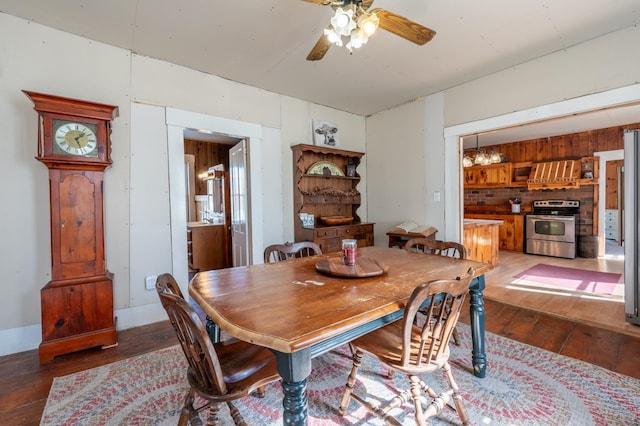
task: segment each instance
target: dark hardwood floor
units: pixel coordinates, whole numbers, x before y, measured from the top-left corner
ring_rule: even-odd
[[[0,375],[2,383],[0,387],[0,417],[2,425],[38,425],[54,378],[113,362],[133,356],[177,344],[171,325],[167,321],[122,331],[118,333],[119,346],[105,350],[93,349],[59,357],[51,362],[40,364],[37,350],[0,357]],[[574,322],[535,311],[486,300],[485,304],[486,318],[486,330],[512,339],[601,366],[611,370],[640,379],[640,371],[637,367],[637,355],[640,351],[640,338]],[[464,309],[461,321],[469,324],[468,309]]]

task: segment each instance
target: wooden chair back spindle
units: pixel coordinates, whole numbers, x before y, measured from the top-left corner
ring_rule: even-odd
[[[313,242],[307,241],[293,243],[277,244],[268,246],[264,252],[264,263],[272,263],[289,260],[295,258],[306,257],[308,256],[321,255],[322,251],[319,245]]]
[[[455,329],[463,303],[468,292],[473,270],[470,270],[465,276],[452,280],[440,280],[426,283],[416,288],[409,299],[403,320],[403,342],[402,365],[408,368],[412,366],[420,367],[426,364],[437,362],[442,356],[447,347]],[[418,313],[424,313],[424,324],[420,327],[416,325]]]
[[[427,238],[414,238],[407,241],[404,246],[405,250],[432,254],[455,258],[466,259],[467,257],[467,250],[462,244],[451,241],[447,241],[435,240]]]

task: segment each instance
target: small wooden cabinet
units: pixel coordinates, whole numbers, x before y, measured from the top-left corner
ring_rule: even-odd
[[[199,222],[189,222],[187,225],[187,238],[188,260],[189,268],[195,271],[203,271],[228,267],[228,258],[225,239],[226,226]]]
[[[357,168],[364,153],[311,145],[301,144],[291,147],[293,152],[294,216],[294,231],[295,241],[313,241],[320,245],[323,252],[340,251],[342,239],[356,239],[360,247],[373,245],[374,235],[374,224],[361,222],[357,210],[360,206],[361,198],[357,186],[360,180]],[[321,217],[332,216],[352,217],[353,221],[349,224],[331,225],[322,224]],[[301,214],[313,215],[313,222],[305,225],[300,217]]]

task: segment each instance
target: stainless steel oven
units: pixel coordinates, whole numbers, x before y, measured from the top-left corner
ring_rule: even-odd
[[[577,223],[580,202],[572,200],[541,200],[533,202],[533,213],[526,215],[525,224],[525,253],[575,259],[577,251]]]

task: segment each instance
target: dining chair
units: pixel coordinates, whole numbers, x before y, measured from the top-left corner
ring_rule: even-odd
[[[352,397],[375,415],[391,424],[402,425],[400,421],[390,414],[391,410],[402,407],[406,403],[413,402],[416,425],[425,425],[430,417],[437,415],[446,406],[452,408],[448,403],[452,398],[457,413],[463,424],[468,424],[469,418],[457,384],[454,379],[448,359],[450,355],[449,341],[457,321],[465,298],[469,291],[469,285],[475,271],[471,268],[463,275],[454,279],[443,279],[431,281],[416,287],[409,298],[401,321],[396,321],[356,339],[349,343],[353,358],[353,363],[340,404],[339,413],[344,416]],[[358,369],[365,353],[374,357],[387,366],[406,375],[409,382],[409,390],[396,390],[397,394],[387,402],[378,401],[370,402],[355,392]],[[448,389],[438,392],[423,381],[422,375],[433,373],[441,369],[448,384]],[[419,310],[424,308],[426,302],[429,315],[422,326],[417,326],[414,321]],[[375,399],[372,395],[366,393],[367,397]]]
[[[304,257],[317,255],[321,255],[322,251],[319,245],[313,242],[307,241],[303,241],[301,242],[287,242],[284,244],[276,244],[266,247],[264,254],[264,263],[273,263],[288,260],[294,258]]]
[[[467,250],[462,244],[451,241],[444,241],[425,238],[414,238],[406,241],[404,248],[409,251],[414,251],[456,258],[465,259],[467,258]]]
[[[190,388],[184,402],[178,425],[200,424],[199,413],[208,408],[207,424],[218,424],[220,405],[226,402],[235,425],[246,424],[240,411],[232,402],[246,396],[281,378],[277,373],[275,356],[268,349],[235,339],[214,343],[210,339],[203,323],[195,310],[181,295],[174,278],[169,274],[161,274],[156,281],[156,289],[163,307],[167,313],[188,363],[187,376]],[[194,408],[195,394],[207,401],[202,407]],[[258,397],[265,394],[258,392]]]
[[[451,241],[444,241],[425,238],[414,238],[407,241],[404,246],[405,250],[426,253],[455,258],[463,259],[467,259],[467,250],[462,244]],[[459,333],[454,328],[453,335],[454,344],[459,345]],[[421,309],[421,313],[425,314]]]

